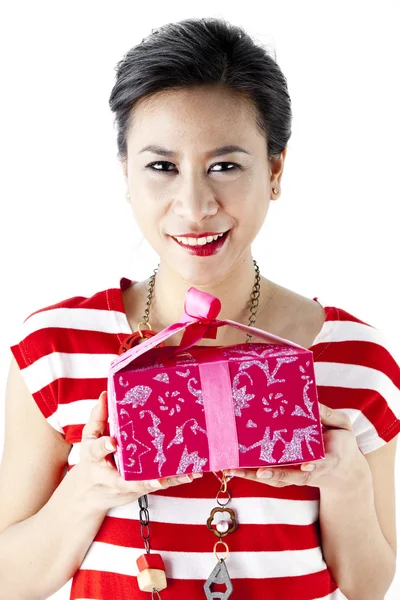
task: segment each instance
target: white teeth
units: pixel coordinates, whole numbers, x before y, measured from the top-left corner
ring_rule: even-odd
[[[200,245],[201,246],[216,240],[224,235],[223,232],[222,234],[211,236],[196,238],[175,237],[176,240],[181,243],[185,245],[196,246],[196,245]]]

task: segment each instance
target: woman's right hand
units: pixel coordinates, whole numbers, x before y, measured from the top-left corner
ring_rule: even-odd
[[[82,431],[82,438],[80,450],[80,462],[73,467],[72,471],[77,469],[80,481],[85,491],[85,498],[97,508],[101,510],[107,510],[112,507],[127,504],[146,494],[162,489],[190,482],[195,478],[201,477],[203,473],[151,480],[125,481],[118,471],[111,453],[116,450],[116,441],[106,434],[109,433],[108,423],[107,392],[103,391],[100,395],[98,403],[92,410],[88,421]],[[107,444],[112,444],[108,448]]]

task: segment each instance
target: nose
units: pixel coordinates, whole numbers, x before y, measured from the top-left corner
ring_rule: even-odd
[[[180,216],[188,222],[196,222],[200,221],[205,217],[215,215],[218,211],[219,207],[212,188],[208,185],[198,176],[194,174],[180,178],[179,188],[176,189],[175,196],[173,203],[173,211],[176,215]]]

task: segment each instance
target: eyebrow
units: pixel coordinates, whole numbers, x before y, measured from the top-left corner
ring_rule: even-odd
[[[241,147],[236,145],[226,145],[221,147],[216,148],[205,154],[209,156],[218,156],[230,153],[236,152],[240,152],[250,154],[248,151]],[[157,145],[150,144],[141,149],[138,154],[145,152],[150,152],[161,155],[167,157],[172,157],[177,154],[177,152],[169,150]]]

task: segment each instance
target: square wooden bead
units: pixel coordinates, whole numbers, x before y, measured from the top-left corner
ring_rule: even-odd
[[[156,569],[165,570],[164,562],[160,554],[156,553],[147,553],[138,557],[136,561],[139,571],[146,569]]]
[[[151,592],[155,587],[159,592],[167,587],[166,575],[164,570],[159,569],[145,569],[139,572],[137,576],[137,580],[139,588],[142,591]]]

